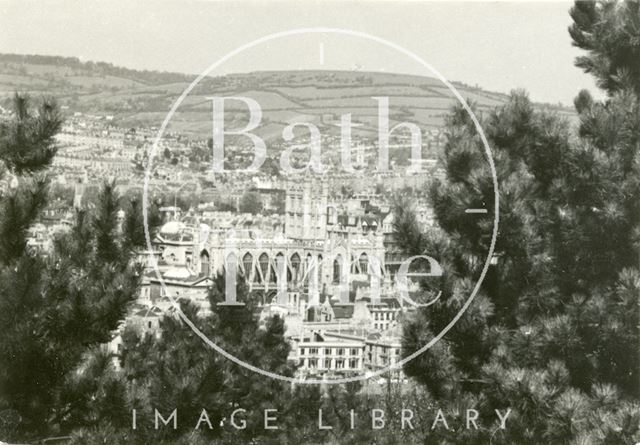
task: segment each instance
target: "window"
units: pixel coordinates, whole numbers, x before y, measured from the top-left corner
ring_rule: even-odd
[[[352,369],[357,369],[358,365],[357,367],[358,360],[356,359],[350,359],[348,363],[348,367]]]
[[[250,277],[253,263],[253,257],[248,251],[243,257],[242,259],[245,277],[247,279],[251,278]]]
[[[210,258],[208,252],[204,249],[200,254],[200,271],[201,275],[208,276],[210,275]]]
[[[309,351],[309,355],[317,355],[318,353],[318,348],[310,348]]]
[[[338,356],[343,356],[345,351],[344,348],[338,348],[337,353]]]
[[[317,368],[318,360],[314,358],[308,360],[308,367],[311,368]]]
[[[277,268],[281,267],[283,268],[282,273],[287,274],[287,280],[290,280],[290,274],[288,274],[288,270],[285,258],[282,253],[278,253],[275,258],[275,270],[273,266],[270,269],[270,280],[277,283],[280,277],[280,270]],[[278,266],[278,264],[282,264],[282,266]]]
[[[333,266],[333,282],[338,284],[341,280],[342,272],[342,259],[341,255],[338,255],[334,261]]]
[[[291,258],[290,260],[293,277],[292,277],[294,281],[297,281],[299,278],[298,274],[300,269],[300,263],[301,261],[299,256],[296,252]]]
[[[312,278],[312,276],[316,274],[317,266],[318,265],[314,259],[311,254],[307,254],[305,264],[305,268],[309,277],[309,282],[311,282]]]
[[[353,356],[358,355],[358,351],[357,348],[351,348],[350,351],[350,355]]]
[[[324,354],[328,356],[332,355],[331,354],[331,349],[329,348],[325,348],[324,350]]]
[[[344,369],[345,362],[344,359],[337,359],[335,363],[336,364],[335,368],[338,369]]]
[[[368,258],[366,254],[367,253],[362,253],[359,258],[359,263],[360,271],[363,275],[364,274],[368,273]]]
[[[300,355],[305,355],[306,351],[306,349],[304,348],[300,348]]]
[[[262,275],[262,282],[265,282],[267,277],[269,263],[269,259],[266,253],[263,253],[259,258],[259,265],[260,271]]]

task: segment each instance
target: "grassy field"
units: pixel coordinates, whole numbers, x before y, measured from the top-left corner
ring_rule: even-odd
[[[171,126],[173,130],[200,136],[208,136],[211,129],[211,102],[208,97],[219,95],[247,96],[257,100],[263,111],[263,124],[255,132],[266,139],[278,137],[287,123],[305,121],[321,126],[322,131],[335,133],[340,130],[334,124],[341,114],[352,113],[352,122],[362,124],[354,133],[370,134],[376,125],[377,103],[371,96],[386,96],[390,98],[391,126],[401,120],[416,123],[425,129],[441,127],[448,111],[458,100],[437,78],[373,72],[325,71],[307,71],[257,72],[205,78],[182,103]],[[115,123],[125,126],[141,125],[158,127],[175,100],[196,76],[183,74],[132,70],[98,62],[82,62],[73,58],[0,54],[0,104],[6,108],[14,91],[27,92],[34,96],[50,95],[54,97],[71,112],[79,112],[114,115]],[[479,110],[485,112],[505,102],[507,95],[485,91],[454,82],[455,87],[466,100],[474,102]],[[243,126],[248,116],[245,107],[238,102],[229,102],[227,108],[230,114],[229,125]],[[574,120],[576,116],[572,110],[553,105],[539,105]]]

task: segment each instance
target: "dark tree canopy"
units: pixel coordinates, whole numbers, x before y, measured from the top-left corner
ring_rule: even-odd
[[[113,333],[123,319],[129,304],[137,296],[141,269],[132,259],[131,252],[143,246],[139,225],[129,221],[120,229],[116,216],[121,206],[127,209],[129,219],[139,220],[138,204],[123,205],[112,182],[103,184],[94,211],[79,210],[70,231],[61,233],[54,239],[52,251],[45,255],[27,251],[26,234],[47,202],[47,177],[32,174],[46,169],[55,153],[54,137],[61,124],[57,109],[51,101],[45,101],[35,113],[27,96],[16,96],[14,112],[10,120],[0,125],[0,158],[17,179],[17,186],[6,191],[0,198],[0,322],[4,330],[0,340],[0,413],[14,413],[15,422],[0,425],[0,438],[9,440],[14,437],[26,440],[63,433],[77,426],[95,423],[99,413],[89,407],[114,406],[125,396],[118,389],[110,369],[111,357],[105,356],[100,347],[112,339]],[[151,211],[150,226],[153,232],[158,217]],[[78,373],[79,366],[84,366],[85,372]]]
[[[634,1],[617,2],[613,1],[598,2],[588,1],[577,1],[570,13],[574,22],[568,29],[575,45],[588,53],[577,58],[576,65],[594,76],[597,80],[599,86],[610,94],[620,90],[629,89],[633,90],[636,94],[640,94],[640,46],[637,39],[640,26],[640,2]]]
[[[7,122],[0,122],[0,158],[11,171],[16,174],[31,173],[43,170],[49,166],[56,152],[54,137],[61,127],[62,119],[59,114],[58,109],[54,101],[50,99],[43,100],[37,110],[33,110],[28,96],[15,94],[13,104],[13,117]]]
[[[262,199],[259,193],[255,191],[246,191],[241,198],[239,205],[239,211],[242,213],[260,214],[263,208],[263,204]]]
[[[640,33],[638,3],[575,3],[571,34],[577,45],[589,52],[575,63],[598,79],[598,83],[608,94],[606,101],[595,101],[588,92],[580,92],[574,103],[581,119],[577,130],[554,114],[536,110],[525,93],[518,91],[481,122],[494,156],[500,192],[500,222],[494,261],[473,304],[443,340],[405,367],[405,371],[419,381],[442,403],[473,396],[487,410],[510,405],[516,413],[510,429],[492,437],[492,443],[636,443],[640,438],[640,336],[640,87]],[[443,297],[404,326],[404,355],[410,354],[439,332],[461,308],[479,275],[488,251],[493,219],[464,214],[467,208],[484,207],[493,213],[493,185],[478,133],[461,106],[449,117],[443,161],[447,179],[435,183],[430,192],[439,228],[424,234],[411,213],[399,208],[396,229],[397,242],[410,254],[425,253],[440,259],[446,273],[442,280],[423,283],[425,290],[442,289]]]

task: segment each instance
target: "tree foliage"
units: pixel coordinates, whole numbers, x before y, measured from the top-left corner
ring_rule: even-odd
[[[506,104],[483,119],[481,124],[492,149],[500,192],[500,221],[496,252],[477,298],[445,338],[405,367],[406,372],[425,385],[430,393],[445,402],[474,396],[485,411],[511,405],[515,413],[510,429],[496,433],[491,443],[636,443],[640,437],[640,339],[638,329],[640,322],[640,98],[637,43],[640,39],[638,3],[577,3],[571,13],[575,22],[570,31],[576,45],[589,51],[575,63],[595,76],[608,94],[606,101],[595,101],[588,92],[581,92],[575,100],[581,123],[575,131],[559,116],[536,110],[524,92],[515,91]],[[454,110],[447,123],[447,140],[442,161],[448,174],[429,191],[440,229],[423,234],[411,213],[399,213],[397,239],[409,254],[426,253],[440,258],[446,273],[440,281],[424,283],[426,288],[437,287],[443,291],[443,298],[405,325],[403,343],[405,356],[416,350],[442,330],[464,304],[482,270],[489,247],[493,219],[465,213],[465,209],[483,207],[494,213],[493,184],[477,129],[461,107]],[[486,443],[487,437],[480,431],[472,443]]]
[[[239,211],[242,213],[260,214],[263,209],[263,204],[262,199],[259,193],[255,191],[246,191],[242,196],[239,203]]]
[[[231,361],[205,344],[182,320],[176,313],[169,313],[162,318],[157,336],[153,331],[142,335],[132,328],[126,332],[122,359],[125,383],[131,395],[135,395],[129,403],[140,411],[140,428],[135,438],[142,443],[149,440],[164,440],[170,443],[195,430],[204,438],[226,441],[249,440],[264,436],[262,408],[278,409],[282,413],[288,412],[290,386],[284,383],[270,380]],[[205,335],[221,348],[239,359],[265,370],[291,376],[294,369],[288,361],[289,346],[284,337],[284,321],[276,316],[268,318],[262,325],[259,320],[255,302],[242,278],[237,279],[237,298],[245,306],[226,306],[217,304],[224,301],[225,277],[219,273],[209,294],[211,314],[204,314],[186,300],[181,303],[181,310]],[[166,428],[156,431],[153,422],[156,407],[165,417],[176,408],[181,420],[177,429]],[[238,407],[248,410],[242,417],[246,422],[246,428],[241,430],[229,429],[229,415]],[[207,413],[208,422],[204,421],[198,424],[203,408]],[[129,427],[130,423],[120,427]]]
[[[52,251],[45,255],[29,252],[26,243],[26,232],[46,203],[48,179],[41,174],[33,175],[46,169],[55,151],[53,138],[60,125],[57,109],[51,101],[46,101],[34,115],[30,109],[28,96],[16,96],[14,113],[10,122],[1,124],[0,157],[10,172],[18,177],[18,186],[0,197],[0,323],[3,327],[3,334],[0,338],[0,412],[14,413],[15,422],[5,426],[2,437],[27,439],[62,433],[77,426],[95,423],[100,419],[100,409],[91,409],[112,399],[123,399],[123,392],[111,391],[116,378],[102,371],[107,370],[110,359],[99,347],[110,341],[114,331],[123,320],[128,304],[137,296],[141,267],[132,261],[131,250],[142,245],[131,224],[121,228],[117,220],[120,199],[112,183],[104,183],[94,212],[80,210],[71,229],[56,236]]]
[[[637,40],[638,30],[640,26],[640,5],[637,1],[621,2],[606,1],[598,3],[591,1],[587,2],[576,2],[571,11],[573,22],[569,29],[574,45],[588,53],[577,58],[576,65],[596,77],[599,86],[609,93],[613,93],[625,89],[634,90],[636,94],[640,94],[640,47]]]

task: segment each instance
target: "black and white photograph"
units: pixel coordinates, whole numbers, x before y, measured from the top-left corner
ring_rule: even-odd
[[[640,1],[179,0],[0,0],[0,445],[640,445]]]

